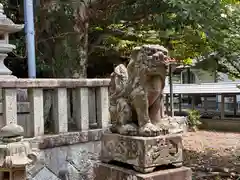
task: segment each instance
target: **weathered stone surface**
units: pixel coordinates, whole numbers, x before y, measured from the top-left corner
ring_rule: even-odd
[[[26,173],[25,168],[23,169],[21,171],[21,169],[13,171],[13,177],[12,175],[13,179],[11,180],[25,180],[26,178]]]
[[[0,129],[0,137],[2,137],[2,142],[0,142],[0,168],[4,168],[10,171],[16,168],[20,168],[25,169],[26,166],[30,164],[34,164],[37,160],[38,154],[36,150],[31,147],[30,143],[26,141],[22,141],[22,135],[24,131],[22,127],[16,124],[9,124]]]
[[[32,166],[28,166],[27,170],[28,176],[28,180],[86,180],[93,180],[93,167],[99,156],[100,152],[101,145],[100,141],[93,141],[71,145],[63,146],[59,147],[53,146],[50,148],[41,150],[39,160],[36,165]]]
[[[88,87],[98,87],[109,86],[110,80],[111,79],[66,79],[68,78],[60,79],[8,79],[4,78],[6,79],[1,79],[0,83],[0,87],[5,88],[51,88],[69,88]]]
[[[190,168],[183,167],[172,169],[163,170],[151,173],[145,174],[141,174],[132,170],[127,169],[119,167],[112,165],[101,163],[97,163],[96,167],[94,169],[95,179],[93,180],[192,180],[192,173]]]
[[[32,150],[29,143],[25,142],[13,142],[11,143],[4,143],[0,144],[0,168],[10,168],[8,169],[17,168],[22,168],[28,165],[29,164],[34,164],[37,160],[38,153],[33,151]]]
[[[29,179],[36,176],[45,166],[45,162],[44,151],[40,151],[39,155],[39,159],[38,160],[34,165],[28,166],[27,171],[27,175],[28,179]]]
[[[97,108],[97,120],[99,128],[106,129],[109,127],[110,118],[109,113],[109,100],[108,87],[99,87],[101,88],[97,88],[96,92],[97,98],[96,96],[97,104],[96,102]]]
[[[0,137],[7,138],[5,137],[9,137],[22,136],[24,134],[24,130],[23,127],[20,126],[16,124],[12,123],[10,124],[9,124],[1,128],[0,133]]]
[[[9,180],[26,180],[26,166],[35,164],[38,158],[38,153],[37,149],[32,148],[30,143],[26,141],[22,141],[22,136],[24,132],[23,128],[20,126],[16,124],[10,123],[12,124],[8,124],[2,128],[1,127],[0,134],[1,139],[2,137],[0,144],[0,169],[5,171],[6,172],[0,174],[0,177],[5,179],[5,173],[9,173]]]
[[[1,31],[0,46],[0,78],[4,80],[5,79],[13,79],[17,78],[12,75],[12,71],[7,68],[4,63],[4,59],[8,56],[7,54],[11,52],[13,52],[11,51],[17,47],[15,45],[9,44],[9,34],[17,32],[23,29],[24,25],[20,25],[16,24],[10,19],[5,15],[3,6],[4,5],[0,4],[0,27]],[[17,119],[13,112],[16,112],[16,107],[14,107],[16,103],[16,98],[14,97],[9,97],[9,92],[5,93],[3,88],[3,100],[7,102],[5,104],[7,107],[3,109],[5,109],[5,116],[11,119],[5,119],[7,125],[9,122],[16,122]],[[2,97],[2,90],[0,90],[0,100]],[[12,98],[13,102],[12,108],[8,106],[11,106],[11,100]],[[16,91],[14,90],[10,90],[10,92]]]
[[[31,179],[34,180],[60,180],[59,178],[48,169],[45,167],[33,178]]]
[[[113,160],[132,165],[136,170],[144,173],[153,171],[157,166],[172,164],[172,165],[181,166],[183,157],[182,156],[182,139],[181,135],[165,135],[154,137],[146,137],[126,136],[118,134],[105,133],[102,138],[101,160],[104,162],[109,162]]]
[[[16,96],[17,90],[15,89],[2,89],[3,103],[3,113],[4,125],[9,125],[7,124],[13,123],[17,124],[17,100]]]
[[[164,118],[163,123],[166,126],[168,126],[168,130],[169,134],[183,133],[188,131],[187,121],[187,117],[183,116],[176,116],[174,117],[168,117]]]
[[[157,136],[166,132],[170,128],[161,121],[165,118],[164,112],[163,95],[163,91],[165,84],[165,80],[167,73],[169,64],[176,61],[168,57],[168,50],[162,46],[156,45],[143,45],[143,46],[135,48],[132,53],[131,59],[127,67],[122,64],[116,67],[111,75],[110,90],[110,106],[109,108],[111,116],[111,120],[113,125],[111,129],[112,133],[118,133],[124,135],[153,136]]]
[[[43,149],[59,147],[64,146],[71,145],[93,141],[99,141],[101,138],[104,131],[101,129],[94,129],[96,130],[92,130],[77,132],[70,132],[62,134],[51,135],[47,135],[39,137],[28,139],[26,140],[29,141],[33,144],[37,145],[40,148],[38,149]]]

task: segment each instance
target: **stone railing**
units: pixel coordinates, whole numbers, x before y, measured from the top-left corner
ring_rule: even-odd
[[[2,110],[2,116],[0,116],[0,127],[10,123],[17,123],[23,126],[25,130],[25,137],[38,137],[46,134],[46,120],[44,117],[44,93],[47,91],[51,91],[51,118],[50,123],[52,127],[51,134],[60,134],[72,131],[69,127],[70,122],[72,119],[75,128],[75,132],[89,131],[91,127],[95,126],[94,129],[104,129],[109,125],[109,121],[108,102],[109,104],[108,93],[109,79],[13,79],[9,80],[0,80],[0,86],[2,89],[2,108],[0,106],[0,111]],[[27,89],[28,94],[27,97],[27,102],[17,102],[17,93],[21,89]],[[19,112],[22,112],[21,116],[26,116],[27,118],[20,117]]]

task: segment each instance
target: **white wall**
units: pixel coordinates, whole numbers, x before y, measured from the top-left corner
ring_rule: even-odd
[[[222,73],[218,73],[218,82],[232,82],[233,80],[229,78],[227,74]],[[237,98],[237,102],[240,102],[240,95],[238,95]],[[236,79],[235,82],[239,82],[240,84],[240,79]],[[220,102],[221,102],[221,98],[219,95],[218,100]]]
[[[205,83],[211,83],[215,81],[214,72],[205,71],[200,69],[190,69],[190,70],[195,76],[196,84]],[[233,80],[229,79],[228,75],[227,75],[223,73],[218,73],[218,82],[230,82]],[[180,76],[178,77],[173,78],[175,84],[180,83],[182,83],[182,75],[183,73],[187,73],[187,69],[186,69],[182,71]],[[168,85],[169,83],[169,79],[170,78],[166,77],[166,83],[164,84]],[[240,95],[238,95],[237,98],[237,102],[240,102]],[[221,98],[222,97],[218,96],[218,102],[221,102]],[[238,79],[234,81],[236,81],[240,83],[240,79]],[[227,97],[226,99],[226,103],[228,101]],[[175,80],[178,79],[180,80]]]
[[[196,84],[203,83],[210,83],[214,82],[214,74],[210,72],[197,69],[191,69],[190,71],[195,75],[195,79],[196,83],[195,81]],[[176,84],[182,84],[183,82],[182,77],[183,79],[183,73],[187,73],[187,69],[186,69],[182,71],[180,75],[176,76],[173,77],[173,83]],[[167,75],[165,84],[168,85],[169,83],[169,78]]]
[[[214,73],[212,72],[206,71],[199,69],[193,69],[189,70],[195,75],[196,84],[203,83],[210,83],[214,82],[215,76],[214,78]],[[187,73],[187,69],[183,70],[181,73],[181,77],[183,73]]]

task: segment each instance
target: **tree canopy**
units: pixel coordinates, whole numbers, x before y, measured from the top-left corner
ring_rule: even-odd
[[[191,64],[193,58],[200,58],[205,60],[199,64],[202,68],[213,69],[217,69],[235,77],[239,77],[240,71],[239,63],[240,43],[240,6],[237,0],[163,0],[159,1],[155,0],[124,0],[120,1],[114,0],[77,1],[55,0],[46,0],[41,2],[35,9],[36,39],[38,67],[51,72],[53,76],[73,76],[76,71],[84,76],[88,62],[86,57],[90,58],[101,59],[103,57],[115,55],[115,56],[128,57],[129,53],[133,47],[144,43],[155,44],[161,44],[168,48],[171,56],[179,60],[185,64]],[[23,20],[22,15],[22,1],[14,1],[14,12],[17,22]],[[23,44],[18,41],[18,52],[24,57],[25,49]],[[7,8],[11,7],[8,0]]]
[[[106,44],[121,50],[125,48],[127,50],[136,44],[147,43],[160,43],[167,47],[170,51],[171,56],[182,61],[184,63],[189,64],[193,58],[197,58],[204,59],[203,68],[217,68],[219,70],[234,76],[239,77],[240,71],[239,63],[240,43],[239,44],[240,37],[239,33],[240,27],[240,9],[238,1],[224,0],[226,1],[206,0],[197,1],[195,0],[165,0],[161,1],[151,0],[126,0],[114,5],[108,9],[108,14],[112,14],[104,20],[108,20],[113,23],[110,27],[120,34],[125,34],[125,36],[109,36]],[[101,27],[101,23],[96,24]]]

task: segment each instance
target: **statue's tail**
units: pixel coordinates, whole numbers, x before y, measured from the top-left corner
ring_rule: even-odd
[[[110,90],[110,94],[111,94],[118,97],[118,96],[122,96],[120,94],[124,93],[123,92],[128,79],[128,75],[127,68],[122,64],[119,65],[115,68],[113,73],[111,75]]]
[[[114,69],[114,73],[118,76],[124,81],[127,81],[128,77],[127,67],[126,69],[125,65],[121,64],[119,65]]]

